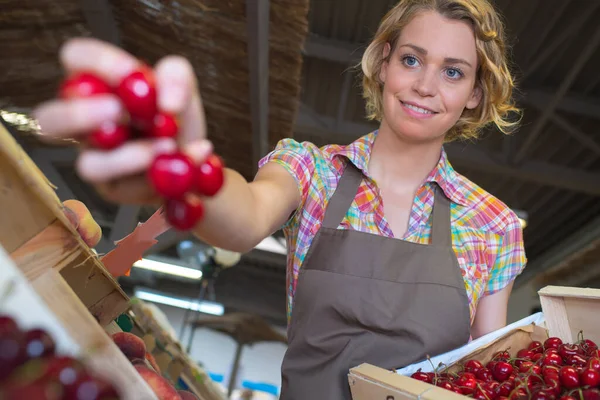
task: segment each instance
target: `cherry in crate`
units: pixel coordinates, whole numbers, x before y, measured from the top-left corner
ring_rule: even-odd
[[[491,360],[484,364],[479,361],[472,359],[458,365],[458,370],[453,366],[452,371],[445,369],[427,373],[420,370],[412,374],[412,378],[432,384],[474,399],[491,400],[600,400],[600,355],[597,344],[583,337],[581,332],[577,343],[564,343],[560,338],[550,337],[543,342],[533,341],[525,348],[500,351],[494,354]]]
[[[88,144],[94,148],[107,151],[116,149],[129,141],[138,138],[177,138],[179,131],[179,124],[176,116],[159,110],[157,104],[157,91],[155,79],[151,69],[143,66],[122,79],[116,86],[112,87],[98,76],[88,72],[77,73],[67,78],[60,87],[59,96],[64,99],[82,98],[110,94],[118,96],[129,116],[126,122],[107,121],[88,134]],[[173,227],[179,230],[190,230],[200,221],[204,214],[203,204],[199,196],[215,196],[223,186],[224,180],[223,161],[214,153],[199,165],[181,151],[174,153],[157,155],[147,173],[149,181],[156,193],[164,199],[166,218]]]

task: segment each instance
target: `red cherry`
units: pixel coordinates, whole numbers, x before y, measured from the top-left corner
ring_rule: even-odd
[[[485,382],[492,380],[493,378],[492,372],[487,368],[484,367],[484,368],[479,369],[475,374],[477,378],[478,379]]]
[[[26,344],[26,352],[29,359],[49,356],[55,354],[55,343],[51,336],[43,329],[33,329],[26,331],[24,337]]]
[[[464,369],[466,372],[475,373],[480,369],[484,367],[483,366],[479,361],[475,360],[468,360],[464,365]]]
[[[101,379],[88,376],[84,376],[73,385],[67,389],[64,399],[67,400],[94,400],[115,399],[119,399],[120,397],[119,393],[108,383]]]
[[[4,315],[0,315],[0,335],[4,333],[17,332],[19,331],[19,328],[15,320],[9,316]]]
[[[565,359],[571,356],[577,355],[581,355],[584,353],[582,349],[577,345],[567,344],[563,344],[558,347],[558,352],[564,360]]]
[[[199,201],[192,202],[188,200],[170,199],[166,203],[166,210],[165,212],[167,221],[176,229],[183,231],[191,230],[201,219],[204,212],[204,208],[201,202]]]
[[[596,387],[600,385],[600,372],[597,372],[599,371],[592,369],[586,368],[580,373],[580,378],[582,386]]]
[[[58,382],[50,381],[38,381],[27,385],[15,385],[7,388],[0,392],[3,399],[19,399],[52,400],[63,400],[63,389]]]
[[[513,382],[510,381],[506,381],[501,383],[498,387],[495,392],[500,396],[509,396],[512,391],[513,391],[515,386]]]
[[[175,117],[170,114],[160,112],[155,115],[151,129],[149,131],[149,136],[155,138],[175,138],[177,135],[179,130],[178,123]]]
[[[533,341],[528,347],[527,349],[531,351],[535,354],[536,353],[542,353],[544,349],[542,343],[538,341]]]
[[[463,394],[470,394],[474,391],[477,386],[477,381],[475,375],[472,373],[466,372],[459,376],[455,383],[461,390]]]
[[[199,166],[198,170],[196,186],[198,192],[203,195],[208,196],[214,196],[222,187],[224,180],[223,164],[221,159],[214,154],[210,156]]]
[[[179,152],[171,154],[161,154],[156,157],[150,167],[148,172],[150,181],[158,194],[168,199],[180,199],[193,188],[195,176],[195,170],[193,162],[188,156]]]
[[[157,112],[157,97],[155,80],[151,70],[147,67],[142,67],[125,77],[118,85],[116,92],[134,121],[145,125],[151,123]]]
[[[492,374],[495,379],[500,382],[507,380],[509,376],[513,373],[513,366],[507,362],[503,361],[500,361],[495,364],[492,370]]]
[[[598,348],[597,344],[593,341],[589,339],[586,339],[581,342],[581,345],[580,345],[582,349],[588,356],[592,356],[595,351],[599,349]]]
[[[437,381],[435,385],[444,389],[452,391],[453,387],[453,386],[450,382],[446,380],[441,379]]]
[[[507,351],[498,351],[493,355],[492,360],[497,361],[506,361],[510,359],[511,357],[509,352]]]
[[[432,378],[431,380],[430,375],[420,370],[419,370],[411,375],[411,378],[421,381],[425,382],[430,383],[432,382]]]
[[[559,366],[563,365],[563,360],[560,355],[552,353],[548,354],[546,354],[542,359],[542,364],[545,365],[552,365]]]
[[[534,354],[531,350],[526,349],[522,349],[518,351],[516,356],[519,360],[520,359],[527,361],[531,360]]]
[[[534,353],[534,355],[531,359],[532,362],[537,362],[543,358],[544,357],[544,353]]]
[[[86,376],[85,366],[79,361],[73,358],[66,356],[58,356],[56,357],[52,357],[48,362],[45,374],[44,375],[44,379],[54,379],[60,382],[65,388],[69,388],[77,382]]]
[[[106,121],[98,128],[91,133],[88,140],[89,140],[90,145],[96,148],[104,150],[112,150],[124,144],[130,137],[130,133],[127,126],[114,123],[115,122]]]
[[[543,388],[541,388],[532,393],[531,400],[555,400],[555,395],[551,392]]]
[[[578,374],[574,367],[567,366],[563,366],[559,371],[559,376],[562,386],[569,389],[573,389],[579,386],[580,382]]]
[[[558,349],[561,344],[563,344],[563,342],[560,338],[556,337],[549,337],[551,338],[546,339],[544,343],[544,349],[554,348]]]
[[[600,400],[600,390],[596,389],[587,389],[582,391],[583,400]]]
[[[509,399],[512,400],[517,400],[528,399],[529,395],[528,397],[527,391],[523,388],[519,388],[517,389],[516,389],[510,394]]]
[[[109,85],[105,81],[93,74],[85,72],[74,75],[65,80],[61,85],[59,89],[59,96],[64,99],[75,98],[85,98],[96,95],[112,93],[113,91]]]
[[[565,359],[565,364],[576,367],[585,367],[588,361],[587,362],[586,358],[578,354],[575,354]]]
[[[533,362],[529,361],[522,361],[518,366],[519,372],[526,373],[534,366]]]
[[[5,332],[0,335],[0,381],[7,376],[16,368],[27,360],[26,345],[25,339],[22,333],[18,332]]]
[[[600,358],[596,357],[592,357],[588,360],[587,367],[587,368],[592,369],[598,370],[600,373]]]

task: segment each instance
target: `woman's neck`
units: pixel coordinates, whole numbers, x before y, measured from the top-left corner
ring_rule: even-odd
[[[443,137],[438,141],[416,142],[405,141],[382,122],[373,146],[368,167],[370,175],[382,184],[406,185],[413,186],[421,184],[436,166],[439,162],[443,141]]]

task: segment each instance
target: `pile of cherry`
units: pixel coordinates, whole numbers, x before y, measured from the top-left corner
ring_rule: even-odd
[[[560,338],[550,337],[543,343],[534,340],[527,348],[520,349],[513,358],[508,351],[497,352],[485,366],[477,360],[470,360],[460,365],[460,371],[455,373],[446,371],[425,373],[420,370],[411,375],[411,377],[475,399],[496,400],[519,400],[523,399],[544,400],[600,400],[600,353],[596,344],[591,340],[580,338],[575,344],[563,343]]]
[[[116,122],[106,121],[88,135],[87,144],[94,148],[104,150],[113,150],[132,140],[143,139],[176,138],[179,132],[179,126],[176,116],[160,111],[157,104],[157,88],[151,68],[143,67],[125,77],[116,87],[112,87],[100,77],[88,72],[78,73],[67,78],[61,85],[59,94],[62,99],[85,98],[107,94],[116,95],[123,105],[128,114],[123,121]],[[149,181],[158,195],[165,199],[165,213],[168,221],[175,229],[188,230],[194,227],[202,218],[204,211],[203,204],[199,197],[189,195],[214,196],[219,191],[224,182],[223,165],[221,159],[212,153],[202,164],[198,165],[182,151],[157,155],[148,172]]]
[[[43,400],[117,400],[122,398],[116,389],[108,382],[92,374],[81,361],[71,357],[57,354],[54,339],[43,329],[35,329],[22,330],[12,318],[0,315],[0,400],[24,400],[28,399]]]

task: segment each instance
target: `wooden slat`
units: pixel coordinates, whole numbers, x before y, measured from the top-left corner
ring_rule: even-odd
[[[87,362],[99,374],[107,378],[121,389],[126,399],[158,399],[143,380],[128,360],[84,306],[70,287],[56,270],[49,269],[34,280],[32,284],[36,291],[44,300],[74,340],[88,353]]]

